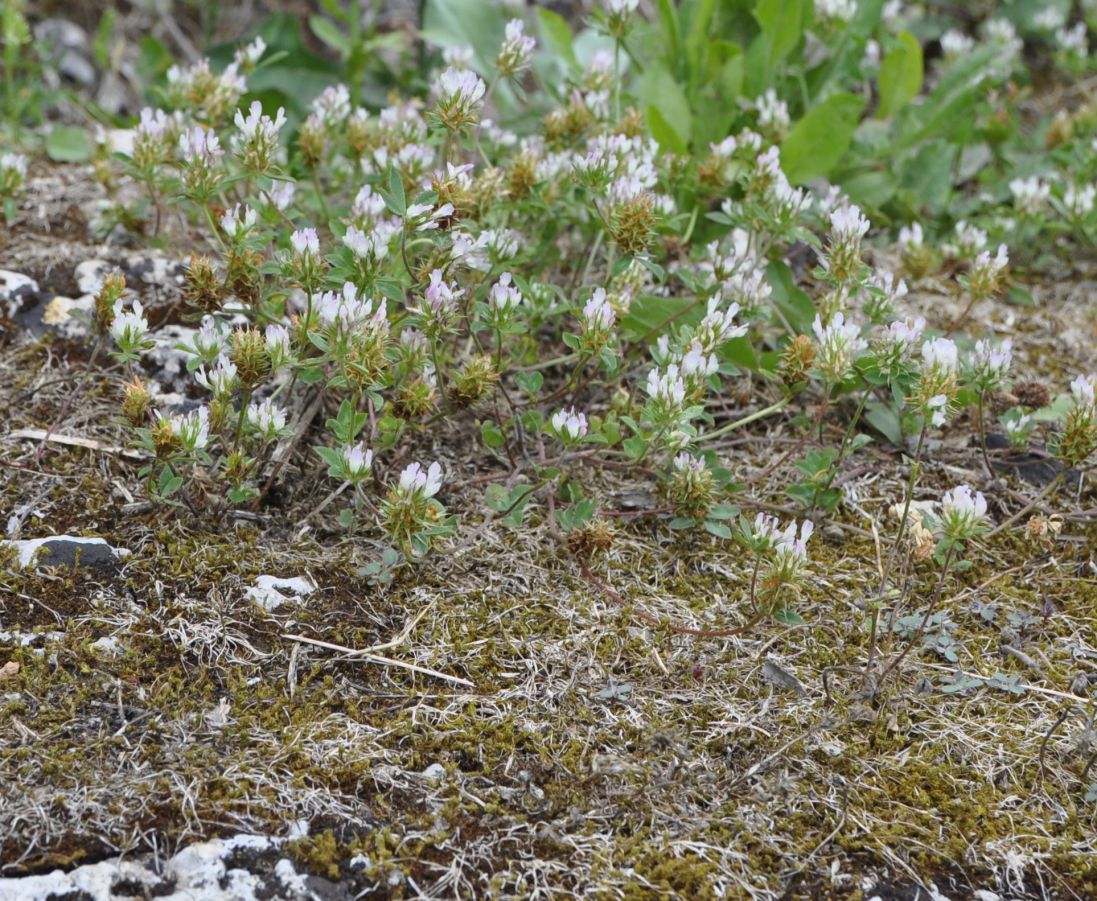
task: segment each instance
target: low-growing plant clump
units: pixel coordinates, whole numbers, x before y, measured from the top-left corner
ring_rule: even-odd
[[[422,879],[453,893],[599,892],[606,897],[852,896],[897,878],[1033,897],[1045,873],[1057,873],[1056,897],[1085,896],[1097,878],[1082,852],[1097,802],[1091,675],[1063,669],[1092,645],[1093,514],[1082,503],[1097,448],[1097,358],[1090,354],[1035,372],[1035,339],[1022,328],[1050,254],[1091,255],[1096,227],[1097,115],[1086,101],[1040,116],[1017,98],[1089,72],[1089,10],[993,11],[973,29],[902,2],[660,3],[649,20],[636,0],[608,0],[581,20],[442,0],[427,4],[423,50],[412,58],[353,5],[312,17],[312,31],[339,56],[341,76],[305,101],[282,90],[286,35],[272,27],[208,58],[167,67],[126,134],[102,132],[86,151],[105,196],[95,230],[186,252],[176,300],[157,309],[121,267],[99,279],[86,315],[83,375],[20,467],[32,472],[75,401],[111,389],[110,434],[128,457],[122,490],[181,595],[172,603],[148,558],[123,565],[124,595],[157,597],[116,616],[135,640],[115,672],[155,713],[213,725],[237,775],[220,777],[200,747],[155,752],[156,766],[202,773],[203,799],[139,817],[143,830],[212,821],[224,808],[241,827],[276,822],[278,809],[323,811],[323,827],[292,847],[311,872],[338,880],[360,863],[362,886],[414,896]],[[314,553],[328,600],[302,600],[293,626],[224,602],[258,557],[274,570],[279,555],[239,546],[256,522],[303,567]],[[305,655],[322,647],[470,694],[421,714],[358,701]],[[555,696],[543,712],[510,690],[525,660],[555,686],[562,660],[581,647],[604,686],[595,696],[617,731]],[[423,785],[400,774],[442,758],[494,786],[487,802],[451,772],[455,793],[417,809],[398,838],[369,824],[346,836],[336,822],[401,821],[400,801]],[[997,770],[943,725],[942,706],[977,696],[1017,700],[1017,716],[990,726],[1007,761]],[[811,700],[815,714],[782,703],[764,742],[744,727],[739,748],[727,746],[726,704],[742,714],[748,672],[765,683],[763,717],[776,691]],[[650,711],[626,724],[651,658],[669,684],[695,685],[694,709],[671,710],[653,696]],[[37,163],[15,151],[0,156],[0,195],[14,230]],[[286,755],[288,778],[259,776],[253,742],[273,743],[288,714],[303,744]],[[501,819],[545,865],[518,873],[485,850]],[[607,823],[585,824],[577,773],[618,781]],[[1000,824],[1012,799],[1037,784],[1043,800],[1024,813],[1032,845]],[[26,649],[13,656],[24,675],[94,699]],[[28,26],[14,3],[3,19],[9,85]],[[704,820],[686,840],[668,826],[679,766],[685,807]],[[390,658],[426,615],[433,651],[411,663]],[[746,791],[789,808],[786,822],[737,811]],[[4,587],[34,602],[43,580],[12,566]],[[167,351],[182,360],[183,386],[172,391],[157,371]],[[51,763],[46,778],[86,779],[76,754]],[[123,530],[114,502],[88,488],[88,508]],[[35,505],[9,487],[15,538]],[[362,811],[362,780],[398,793]],[[965,850],[981,829],[1007,864]],[[26,93],[8,91],[9,120],[31,119]],[[97,666],[85,642],[66,651],[75,670]],[[215,600],[222,628],[203,623],[198,593]],[[584,863],[570,876],[556,870],[569,843]],[[17,843],[0,847],[21,866],[39,852]],[[232,686],[234,718],[207,711]],[[286,687],[265,685],[265,667],[279,659]],[[646,789],[663,831],[643,827]],[[801,761],[786,785],[776,773],[789,753]],[[819,806],[841,796],[841,814],[824,824]],[[1058,798],[1043,794],[1054,748]],[[602,639],[587,623],[612,617],[619,624]],[[1055,735],[1086,720],[1069,751]],[[26,702],[13,696],[6,717],[26,716]],[[554,597],[559,572],[578,582]],[[2,602],[0,628],[22,604]],[[1040,628],[1055,650],[1032,651]],[[140,666],[164,671],[146,687]],[[1080,633],[1054,621],[1060,606]]]

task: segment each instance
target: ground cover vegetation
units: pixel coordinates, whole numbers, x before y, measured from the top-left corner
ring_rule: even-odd
[[[375,896],[822,897],[1086,898],[1097,891],[1093,824],[1097,809],[1097,546],[1089,475],[1097,449],[1097,314],[1089,288],[1097,228],[1097,117],[1089,43],[1092,3],[935,5],[871,0],[608,2],[567,10],[432,0],[402,29],[369,4],[325,2],[304,20],[271,14],[226,37],[208,9],[189,24],[205,42],[129,35],[118,13],[102,15],[92,53],[98,69],[130,73],[136,105],[112,113],[58,77],[66,48],[35,31],[35,13],[10,0],[3,7],[5,268],[32,276],[58,298],[25,304],[10,289],[3,315],[5,564],[0,589],[0,865],[15,876],[247,830],[280,835],[305,820],[286,851],[306,872]],[[16,541],[59,534],[101,537],[129,552],[105,566],[36,566]],[[285,603],[258,602],[252,583],[271,574],[306,584]],[[134,262],[151,252],[179,262],[156,286]],[[88,256],[104,261],[76,292],[68,282]]]

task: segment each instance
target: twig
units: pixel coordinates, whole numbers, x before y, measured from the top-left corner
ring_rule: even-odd
[[[341,652],[349,657],[359,658],[378,664],[406,669],[410,671],[440,679],[454,684],[469,688],[476,688],[475,684],[465,679],[449,675],[439,671],[375,654],[350,648],[343,646],[294,634],[283,634],[282,638]]]

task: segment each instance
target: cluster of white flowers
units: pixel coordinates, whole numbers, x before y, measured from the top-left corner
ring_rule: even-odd
[[[245,204],[242,209],[240,204],[236,204],[233,208],[226,211],[221,218],[220,223],[225,234],[234,239],[245,237],[250,230],[254,227],[257,221],[257,214],[255,210]]]
[[[1097,375],[1078,375],[1070,384],[1070,389],[1077,407],[1093,409],[1097,414]]]
[[[225,353],[221,353],[217,358],[211,371],[204,366],[200,367],[195,373],[195,379],[198,383],[212,392],[215,397],[225,397],[231,394],[239,383],[237,368]]]
[[[1069,55],[1085,58],[1088,53],[1088,35],[1086,22],[1080,21],[1072,27],[1059,27],[1055,33],[1055,40],[1060,50]]]
[[[505,26],[505,39],[496,61],[497,67],[502,75],[513,76],[527,67],[536,45],[535,39],[525,34],[524,29],[524,23],[519,19],[511,19]]]
[[[396,227],[387,222],[380,222],[367,233],[352,225],[348,227],[341,242],[352,252],[356,259],[367,265],[371,270],[376,268],[388,255],[390,243],[397,230]]]
[[[27,171],[27,159],[24,155],[16,153],[5,153],[0,156],[0,195],[13,195],[22,185],[25,179]]]
[[[266,172],[278,156],[280,132],[286,122],[285,109],[279,106],[274,119],[263,113],[262,104],[255,100],[250,106],[248,115],[245,117],[242,110],[237,110],[234,120],[237,130],[235,150],[245,167],[257,172]]]
[[[469,69],[458,69],[450,67],[441,73],[434,85],[433,92],[436,99],[436,110],[440,120],[445,127],[453,131],[459,130],[475,121],[486,94],[486,86],[482,79]]]
[[[280,437],[286,427],[287,417],[286,412],[283,408],[276,406],[270,398],[259,402],[254,402],[249,405],[246,412],[247,423],[257,432],[261,439],[267,442],[273,441]]]
[[[857,0],[815,0],[815,13],[818,18],[825,21],[832,21],[838,23],[846,23],[852,20],[857,12]]]
[[[895,375],[903,365],[909,361],[914,348],[922,338],[926,325],[924,317],[919,316],[915,318],[909,317],[894,321],[882,329],[871,348],[874,361],[881,372]]]
[[[213,130],[197,125],[185,131],[180,137],[179,144],[180,152],[183,162],[195,168],[210,168],[216,159],[220,158],[224,154],[217,135]]]
[[[170,420],[172,432],[179,440],[180,444],[184,451],[191,454],[204,449],[208,446],[209,438],[209,408],[204,405],[188,413],[173,415]]]
[[[357,484],[366,478],[370,473],[373,461],[373,451],[367,448],[364,443],[360,442],[343,448],[341,458],[345,479],[353,484]]]
[[[970,539],[986,528],[987,506],[985,498],[981,492],[973,491],[968,485],[960,485],[943,495],[941,503],[941,513],[938,521],[941,534],[947,539],[958,542]]]
[[[145,346],[149,327],[142,305],[139,300],[134,300],[130,311],[124,310],[124,301],[120,298],[115,303],[113,309],[113,318],[110,329],[111,335],[120,349],[124,353],[132,353],[141,349]]]
[[[798,525],[795,520],[790,521],[782,528],[775,516],[759,512],[752,523],[751,534],[757,548],[762,552],[772,552],[805,561],[807,557],[807,543],[814,532],[814,524],[808,519]]]
[[[1007,378],[1012,361],[1012,340],[1008,338],[996,346],[982,339],[976,342],[972,356],[968,363],[968,377],[979,392],[991,392],[999,389]]]
[[[832,384],[838,384],[850,374],[856,355],[867,347],[867,343],[861,336],[861,327],[853,322],[847,322],[843,313],[839,311],[835,313],[830,322],[824,325],[820,316],[816,316],[813,325],[813,331],[817,340],[816,363],[825,380]]]
[[[723,295],[718,292],[707,301],[705,315],[692,336],[693,340],[699,343],[704,352],[711,353],[734,338],[741,337],[747,333],[748,326],[738,323],[737,318],[741,309],[740,305],[734,302],[722,309]]]
[[[418,462],[408,465],[401,473],[395,491],[400,497],[416,499],[428,499],[435,496],[442,487],[442,466],[437,462],[432,462],[426,470]]]
[[[388,332],[387,301],[383,298],[375,305],[373,301],[361,296],[356,286],[350,282],[345,282],[340,292],[323,292],[316,297],[315,306],[319,321],[324,327],[337,329],[344,333],[350,333],[366,329],[372,331]]]
[[[971,259],[987,247],[988,239],[985,231],[963,220],[959,220],[955,226],[953,241],[944,246],[945,252],[958,259]]]
[[[1074,182],[1070,182],[1063,188],[1063,204],[1070,216],[1076,219],[1084,219],[1092,212],[1097,202],[1097,186],[1091,184],[1079,185]]]
[[[755,106],[758,112],[758,124],[768,134],[778,137],[783,136],[791,122],[787,103],[779,99],[775,89],[771,88],[755,99]]]
[[[941,50],[947,63],[957,60],[969,54],[975,48],[975,40],[968,35],[952,27],[944,33],[940,39]]]
[[[569,444],[579,442],[587,435],[589,427],[586,416],[573,407],[567,410],[562,409],[555,412],[550,419],[550,424],[553,431],[561,441]]]
[[[1050,193],[1050,185],[1035,176],[1031,176],[1027,178],[1014,178],[1009,183],[1009,189],[1013,197],[1015,208],[1021,213],[1027,215],[1034,215],[1042,209]]]
[[[583,336],[589,346],[593,348],[601,348],[609,339],[616,323],[616,313],[607,298],[605,289],[599,286],[594,291],[591,297],[582,308],[581,321],[583,332]]]
[[[950,415],[959,358],[957,346],[950,338],[936,337],[924,342],[921,349],[922,365],[920,380],[922,387],[922,412],[930,417],[931,422],[936,428],[944,425]]]

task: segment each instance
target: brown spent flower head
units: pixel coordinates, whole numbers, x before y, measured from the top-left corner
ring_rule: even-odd
[[[95,298],[95,323],[97,330],[100,334],[105,334],[109,331],[114,318],[114,306],[117,300],[121,298],[126,289],[126,281],[124,276],[121,272],[116,270],[107,276]]]
[[[257,251],[233,246],[229,251],[222,293],[234,295],[242,304],[254,305],[260,300],[262,292],[262,279],[259,269],[263,261],[263,254]]]
[[[151,439],[156,456],[160,459],[171,458],[180,447],[180,438],[175,434],[172,420],[169,418],[159,417],[153,425],[150,431]]]
[[[1052,398],[1050,390],[1044,385],[1037,382],[1029,381],[1013,385],[1013,393],[1016,397],[1019,404],[1030,409],[1039,409],[1045,407],[1051,403]]]
[[[214,396],[209,403],[209,426],[211,434],[218,434],[223,432],[234,414],[231,401],[228,397]]]
[[[1050,544],[1059,536],[1063,526],[1063,518],[1058,514],[1047,515],[1043,514],[1034,514],[1027,523],[1025,533],[1027,538],[1031,541]]]
[[[311,170],[316,169],[323,160],[326,154],[326,135],[322,123],[310,116],[299,128],[298,137],[298,147],[306,167]]]
[[[513,199],[521,199],[530,193],[537,182],[536,170],[537,166],[537,156],[529,149],[519,152],[513,159],[508,180],[509,191]]]
[[[151,401],[149,393],[139,377],[135,375],[132,382],[126,383],[122,403],[122,413],[132,425],[138,426],[147,421],[150,409]]]
[[[270,376],[270,358],[267,352],[265,338],[260,330],[253,328],[235,330],[231,337],[230,359],[237,369],[238,378],[245,389],[252,390]]]
[[[402,382],[394,401],[394,408],[402,415],[412,420],[428,414],[434,410],[437,402],[437,389],[432,379],[417,377],[409,381]]]
[[[449,395],[457,407],[469,406],[483,397],[500,377],[490,357],[486,355],[478,355],[469,359],[454,376]]]
[[[614,128],[614,133],[630,138],[646,136],[647,132],[646,120],[642,111],[636,107],[630,106],[623,113],[619,121]]]
[[[814,363],[815,351],[814,344],[809,335],[796,335],[782,353],[779,364],[778,371],[786,385],[795,385],[806,380],[808,372]]]
[[[567,534],[567,541],[569,548],[574,555],[581,559],[589,559],[597,553],[606,551],[613,543],[615,539],[615,531],[612,525],[604,518],[595,518]]]
[[[224,286],[208,257],[192,253],[189,264],[186,269],[183,289],[184,297],[187,303],[205,312],[214,312],[221,309],[224,299]]]
[[[634,255],[640,254],[648,245],[652,237],[656,220],[654,209],[654,198],[646,191],[629,199],[615,208],[611,217],[611,235],[614,242],[625,254]]]

